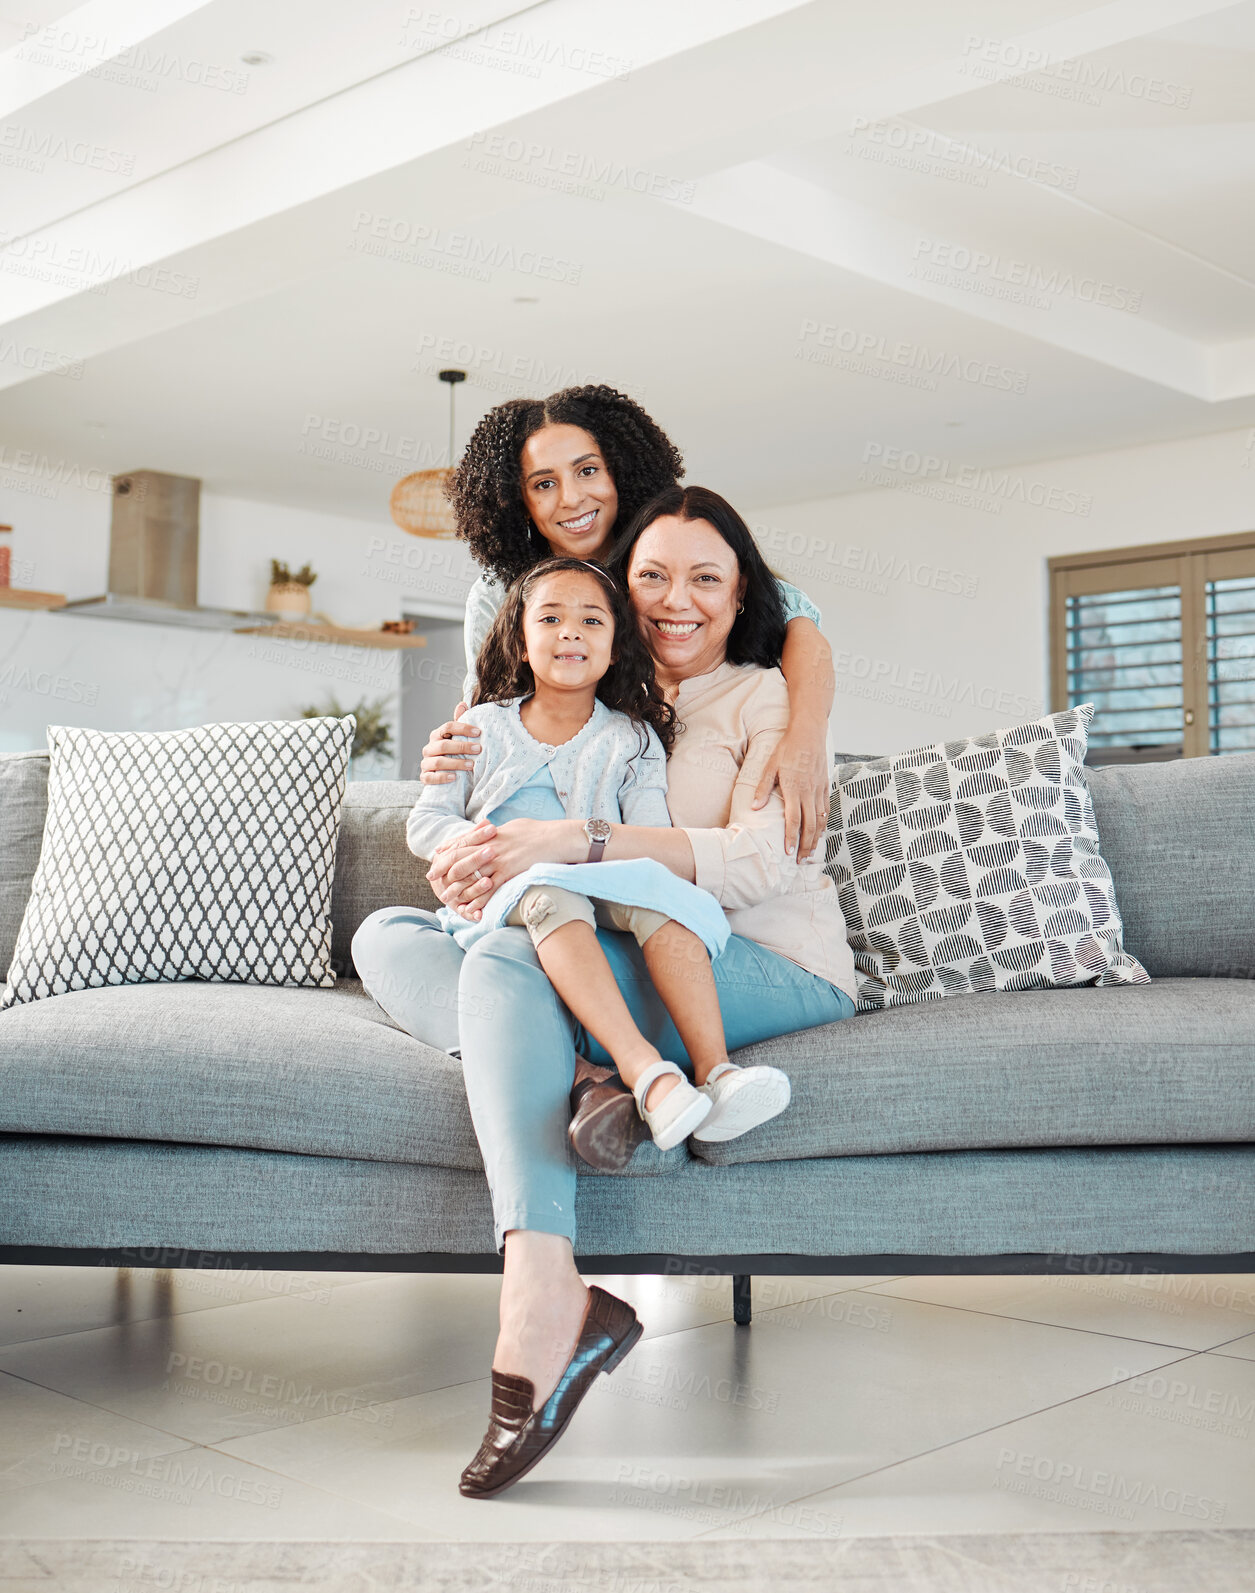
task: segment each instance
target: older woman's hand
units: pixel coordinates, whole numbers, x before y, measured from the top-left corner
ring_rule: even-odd
[[[490,868],[493,855],[493,845],[497,832],[493,824],[484,823],[435,849],[426,878],[438,899],[470,922],[482,918],[482,901],[494,888]]]
[[[588,846],[579,821],[512,819],[496,827],[486,822],[436,850],[427,878],[439,900],[472,922],[481,919],[483,899],[534,864],[542,862],[576,863],[584,860]]]
[[[791,854],[796,850],[799,861],[809,860],[826,831],[830,800],[826,722],[808,726],[792,719],[768,761],[755,793],[752,806],[761,809],[778,782],[785,807],[785,850]]]
[[[588,843],[578,820],[540,820],[520,817],[508,820],[497,827],[493,843],[490,874],[492,889],[496,890],[533,865],[539,863],[578,863],[586,860]],[[489,864],[483,864],[484,873],[489,873]]]

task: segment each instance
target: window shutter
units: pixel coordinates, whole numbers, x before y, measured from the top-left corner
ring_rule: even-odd
[[[1255,751],[1255,555],[1211,555],[1207,561],[1205,586],[1208,705],[1208,749],[1213,755]]]
[[[1092,701],[1096,707],[1089,745],[1094,748],[1156,749],[1161,756],[1179,756],[1183,749],[1184,716],[1181,597],[1180,587],[1167,586],[1067,598],[1069,696],[1072,702]]]
[[[1088,760],[1092,765],[1255,751],[1255,533],[1051,559],[1052,623],[1052,699],[1056,710],[1084,701],[1095,703]]]

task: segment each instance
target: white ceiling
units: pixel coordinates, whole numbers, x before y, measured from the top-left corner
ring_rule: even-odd
[[[0,25],[0,442],[85,469],[157,468],[201,476],[210,490],[380,518],[397,477],[444,458],[447,407],[437,368],[464,365],[457,434],[500,398],[604,379],[638,396],[671,431],[699,479],[752,507],[856,490],[869,447],[908,447],[974,465],[1033,460],[1255,423],[1255,3],[1223,7],[1196,0],[887,0],[879,6],[781,0],[438,0],[410,5],[369,0],[93,0],[81,7],[21,0]]]

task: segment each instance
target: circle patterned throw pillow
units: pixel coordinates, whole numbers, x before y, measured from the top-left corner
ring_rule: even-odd
[[[1098,832],[1083,768],[1092,703],[1011,728],[839,767],[833,789],[825,866],[837,886],[857,971],[860,1011],[974,992],[1150,982],[1144,967],[1123,949],[1121,920],[1110,872],[1100,853]]]

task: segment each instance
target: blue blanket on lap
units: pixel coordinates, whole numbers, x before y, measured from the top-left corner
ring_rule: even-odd
[[[637,859],[578,864],[539,863],[516,876],[487,898],[480,921],[469,922],[445,906],[436,913],[441,925],[465,949],[491,930],[501,927],[523,893],[532,885],[549,883],[591,898],[653,909],[683,925],[701,938],[712,960],[725,948],[731,930],[723,910],[712,894],[679,877],[654,859]]]

